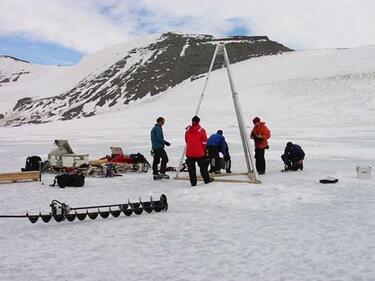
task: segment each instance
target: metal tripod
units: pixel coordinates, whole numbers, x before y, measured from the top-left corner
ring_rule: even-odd
[[[203,99],[212,69],[217,56],[223,56],[224,60],[224,65],[227,71],[229,81],[232,94],[233,101],[236,113],[237,121],[240,133],[243,149],[247,167],[247,172],[246,174],[250,179],[246,182],[259,183],[261,182],[257,179],[256,169],[254,167],[254,163],[252,154],[251,150],[250,139],[248,134],[246,134],[246,130],[242,111],[240,105],[238,94],[235,89],[230,68],[230,64],[225,44],[221,43],[216,45],[212,60],[208,71],[196,110],[194,115],[198,115]],[[185,145],[183,153],[181,157],[176,176],[175,179],[180,179],[179,174],[185,157],[186,149],[186,145]],[[230,181],[229,179],[225,179],[225,181]],[[232,180],[237,182],[239,180]]]

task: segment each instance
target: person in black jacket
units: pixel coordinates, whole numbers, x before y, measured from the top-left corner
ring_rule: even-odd
[[[304,152],[300,146],[291,142],[288,142],[284,151],[284,153],[281,157],[284,163],[284,169],[281,171],[289,171],[289,170],[293,171],[297,171],[298,169],[303,170],[303,161],[305,156]]]

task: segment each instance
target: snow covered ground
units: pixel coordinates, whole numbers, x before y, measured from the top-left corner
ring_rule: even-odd
[[[267,171],[260,178],[263,184],[223,183],[216,182],[191,188],[187,181],[166,180],[154,182],[150,173],[142,174],[129,173],[115,178],[86,178],[85,187],[60,189],[47,186],[54,180],[52,175],[43,175],[42,183],[1,184],[0,214],[16,214],[48,212],[50,201],[57,199],[73,206],[107,204],[159,197],[163,192],[167,195],[170,207],[166,213],[143,214],[138,216],[56,223],[57,222],[31,224],[27,219],[0,219],[0,280],[270,280],[275,281],[330,280],[375,280],[375,193],[374,176],[371,180],[357,179],[355,165],[375,165],[375,46],[349,50],[320,50],[297,52],[255,59],[233,65],[232,70],[249,131],[252,119],[256,114],[266,121],[272,132],[269,149],[266,153]],[[164,129],[165,138],[173,144],[167,149],[171,165],[176,166],[182,153],[184,129],[193,115],[204,80],[200,79],[193,82],[187,82],[159,96],[133,104],[124,111],[101,115],[91,118],[39,125],[0,129],[0,172],[16,171],[23,167],[26,156],[39,155],[45,160],[55,139],[67,139],[76,153],[89,153],[91,159],[109,154],[109,146],[121,146],[126,153],[140,152],[150,159],[149,132],[159,114],[166,118]],[[203,124],[209,134],[222,128],[230,147],[235,171],[243,171],[245,166],[225,69],[212,73],[200,115]],[[280,156],[287,141],[292,141],[302,146],[306,153],[305,168],[302,172],[280,173],[282,166]],[[339,183],[331,185],[319,184],[318,180],[327,176],[338,177]]]

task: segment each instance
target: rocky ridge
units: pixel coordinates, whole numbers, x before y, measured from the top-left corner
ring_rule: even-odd
[[[67,120],[92,116],[99,113],[116,109],[121,109],[128,104],[147,97],[154,96],[167,90],[188,79],[193,80],[198,78],[208,71],[216,43],[225,42],[230,62],[234,63],[260,56],[281,54],[292,50],[279,43],[270,40],[265,36],[234,36],[222,38],[215,38],[209,35],[186,35],[171,33],[166,33],[152,43],[141,47],[137,47],[131,50],[122,58],[99,74],[87,76],[71,89],[59,95],[46,98],[35,99],[28,97],[18,100],[10,112],[2,115],[0,121],[2,126],[17,126],[29,123],[37,124],[59,120]],[[214,65],[214,70],[222,67],[222,62],[219,58]],[[17,81],[17,75],[12,79]]]

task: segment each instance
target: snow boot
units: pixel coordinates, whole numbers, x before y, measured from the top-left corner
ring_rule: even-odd
[[[163,174],[162,173],[158,175],[163,179],[168,179],[171,177],[169,175]]]
[[[210,183],[214,181],[214,178],[210,178],[207,183],[206,181],[205,184],[206,184]]]
[[[163,179],[162,175],[158,174],[157,175],[153,175],[153,179],[156,180],[158,180]]]

